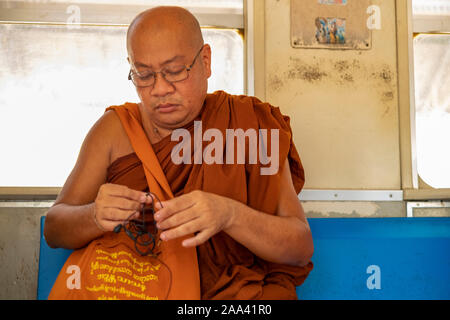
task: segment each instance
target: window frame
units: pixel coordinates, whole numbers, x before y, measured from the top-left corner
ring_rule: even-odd
[[[0,19],[0,23],[63,24],[69,24],[68,19],[70,15],[68,8],[74,6],[81,10],[81,23],[72,23],[76,25],[105,26],[127,26],[137,14],[155,6],[135,5],[101,4],[79,3],[43,2],[18,2],[0,1]],[[191,11],[199,21],[202,27],[211,27],[231,29],[244,29],[243,13],[239,9],[225,7],[219,8],[192,6],[186,6],[185,8]]]
[[[414,16],[412,12],[412,0],[403,1],[397,0],[396,3],[397,35],[397,39],[399,75],[399,99],[400,129],[401,169],[403,196],[405,201],[450,200],[450,188],[434,188],[425,183],[421,178],[417,166],[416,129],[415,87],[414,80],[414,53],[413,40],[415,35],[419,33],[436,34],[450,32],[450,16],[434,16],[418,15]],[[406,24],[407,28],[401,28]]]
[[[127,26],[137,14],[154,6],[134,5],[75,3],[32,2],[18,2],[0,1],[0,24],[62,25],[85,26],[113,26],[122,27]],[[253,16],[254,0],[243,0],[243,10],[226,7],[221,8],[185,6],[199,21],[202,28],[223,29],[236,29],[243,38],[244,54],[244,94],[254,95],[254,54],[253,27],[254,23]],[[16,187],[0,186],[0,201],[10,201],[25,200],[29,201],[50,200],[55,200],[63,187],[45,187],[41,186],[29,187]],[[67,10],[70,5],[76,5],[80,10],[82,18],[80,23],[71,23],[67,20],[70,15]]]

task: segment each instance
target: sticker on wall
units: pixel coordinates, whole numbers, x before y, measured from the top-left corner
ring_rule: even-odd
[[[315,21],[316,27],[316,39],[318,43],[323,44],[345,44],[345,19],[337,18],[329,18],[317,17]]]
[[[295,48],[314,48],[337,49],[347,49],[366,50],[371,48],[371,30],[368,26],[367,22],[370,17],[367,12],[367,8],[371,6],[371,0],[291,0],[291,45]]]

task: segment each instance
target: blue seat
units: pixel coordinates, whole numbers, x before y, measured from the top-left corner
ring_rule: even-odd
[[[313,258],[314,268],[303,285],[297,288],[298,299],[332,299],[450,299],[450,218],[315,218],[308,220],[313,234],[315,250]],[[71,251],[62,249],[52,249],[48,247],[43,236],[44,217],[42,217],[38,286],[38,299],[46,299],[55,280]]]
[[[53,249],[48,246],[46,241],[44,237],[44,229],[45,217],[43,216],[40,220],[40,241],[39,264],[38,278],[37,295],[37,300],[47,300],[49,294],[57,277],[65,262],[69,256],[72,252],[72,250],[62,249]]]
[[[309,300],[332,299],[372,300],[383,299],[389,300],[406,299],[450,299],[450,218],[346,218],[332,219],[308,219],[314,240],[315,251],[312,259],[315,265],[309,276],[301,287],[296,288],[299,299]]]

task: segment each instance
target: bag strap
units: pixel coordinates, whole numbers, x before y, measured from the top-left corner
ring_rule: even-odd
[[[174,197],[166,177],[161,167],[158,159],[143,129],[140,121],[136,117],[135,112],[139,110],[129,110],[128,108],[137,108],[137,105],[129,103],[122,106],[111,106],[105,110],[114,110],[119,117],[133,148],[143,165],[150,191],[156,194],[161,200],[166,199],[170,199]]]
[[[159,197],[161,201],[174,197],[169,184],[151,144],[148,139],[141,124],[139,110],[136,104],[128,103],[122,106],[111,106],[105,110],[114,110],[119,117],[121,122],[138,157],[142,162],[147,181],[150,191],[154,193]],[[160,258],[169,266],[172,272],[172,280],[171,289],[168,296],[168,300],[197,300],[201,298],[200,283],[200,279],[196,247],[186,248],[182,246],[182,241],[194,235],[187,235],[187,236],[161,243],[161,254]]]

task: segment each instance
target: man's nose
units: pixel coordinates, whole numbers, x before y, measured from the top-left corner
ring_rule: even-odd
[[[151,89],[151,94],[157,96],[164,96],[175,91],[175,89],[172,83],[166,80],[163,74],[159,72],[155,74],[155,81],[152,90]]]

